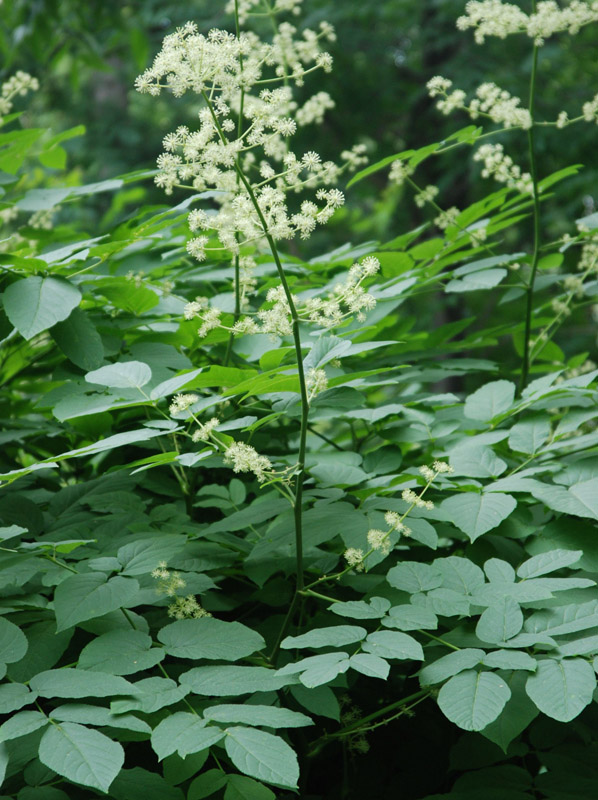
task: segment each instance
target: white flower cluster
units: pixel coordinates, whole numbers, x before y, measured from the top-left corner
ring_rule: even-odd
[[[424,500],[411,489],[404,489],[401,495],[403,500],[408,503],[412,506],[420,508],[424,508],[431,511],[434,507],[434,503],[432,501],[428,501]]]
[[[483,144],[474,155],[474,160],[483,162],[482,176],[486,178],[491,177],[497,181],[517,190],[522,193],[533,193],[532,177],[528,173],[522,172],[520,167],[514,163],[511,157],[504,153],[504,147],[500,144]]]
[[[389,172],[389,182],[401,186],[405,181],[414,171],[412,167],[400,160],[392,162]]]
[[[415,195],[415,202],[418,207],[422,208],[427,204],[425,203],[433,202],[439,191],[438,187],[432,185],[428,185],[421,191]]]
[[[367,256],[359,263],[353,263],[344,282],[336,284],[326,298],[315,297],[309,298],[305,301],[304,308],[300,310],[300,317],[317,324],[325,328],[331,328],[340,324],[346,318],[355,314],[359,322],[366,319],[365,311],[372,310],[376,304],[375,298],[363,288],[362,283],[366,278],[374,275],[380,270],[380,262],[373,256]]]
[[[275,0],[273,12],[289,12],[297,15],[300,13],[302,0]],[[255,7],[261,0],[237,0],[239,20],[241,24],[245,23]],[[225,8],[228,13],[235,13],[235,0],[229,0]]]
[[[434,219],[434,223],[439,229],[444,230],[455,224],[461,212],[457,207],[451,207],[442,212]]]
[[[179,589],[185,588],[186,584],[185,580],[181,577],[180,573],[175,571],[171,573],[167,568],[167,562],[161,560],[157,567],[151,572],[151,576],[158,581],[156,592],[171,597],[175,596]]]
[[[169,411],[171,415],[175,415],[184,412],[191,406],[198,401],[199,397],[195,394],[176,394],[170,404]]]
[[[11,112],[13,105],[13,99],[17,96],[24,96],[30,91],[36,91],[40,88],[38,80],[27,73],[19,70],[12,76],[3,83],[0,92],[0,125],[2,124],[4,116]]]
[[[558,32],[565,31],[571,34],[576,34],[580,28],[598,20],[598,1],[586,2],[574,0],[568,5],[562,8],[553,0],[542,0],[538,2],[534,13],[528,15],[517,6],[511,3],[506,3],[501,0],[471,0],[465,6],[465,14],[457,19],[457,28],[461,30],[473,28],[476,43],[482,44],[487,36],[495,36],[502,39],[513,33],[524,33],[533,38],[537,45],[542,45],[546,39]]]
[[[598,95],[595,95],[593,99],[585,103],[582,108],[582,113],[585,121],[590,122],[596,122],[598,125]]]
[[[252,472],[260,483],[264,482],[273,471],[272,465],[269,459],[265,456],[259,455],[256,450],[252,446],[239,442],[234,442],[226,448],[224,455],[225,462],[231,464],[235,473],[244,472]]]
[[[312,368],[308,370],[306,377],[306,387],[308,395],[308,399],[309,403],[318,394],[326,390],[328,386],[328,380],[324,369]]]
[[[506,128],[515,127],[530,128],[532,124],[531,116],[528,110],[520,107],[521,100],[491,82],[485,82],[476,89],[476,97],[467,106],[465,92],[461,90],[455,90],[448,94],[453,82],[441,76],[436,76],[428,81],[427,86],[430,97],[442,97],[436,104],[437,109],[446,115],[457,109],[464,109],[472,119],[476,119],[482,114],[487,116],[496,123],[501,124]]]
[[[185,597],[176,597],[173,602],[168,608],[168,616],[178,620],[191,618],[195,619],[207,617],[211,617],[213,615],[204,609],[197,601],[194,595],[189,595]]]
[[[194,431],[191,438],[194,443],[201,441],[208,442],[213,432],[221,422],[215,416],[205,423],[201,423],[198,429]]]

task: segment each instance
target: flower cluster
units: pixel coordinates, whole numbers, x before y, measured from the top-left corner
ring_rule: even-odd
[[[432,185],[428,185],[415,196],[415,202],[418,207],[422,208],[427,204],[425,203],[433,202],[439,191],[438,187]]]
[[[413,172],[413,168],[408,165],[404,162],[400,160],[396,160],[392,164],[389,171],[389,182],[401,186],[405,181]]]
[[[472,119],[476,119],[481,115],[485,115],[494,122],[502,125],[506,128],[515,127],[529,129],[532,124],[531,114],[528,110],[520,107],[521,102],[519,98],[511,96],[509,92],[499,87],[494,82],[485,82],[476,89],[476,96],[467,106],[465,93],[461,90],[455,90],[449,93],[453,82],[440,76],[436,76],[428,81],[427,86],[430,97],[442,97],[437,101],[436,106],[443,114],[447,115],[457,109],[465,109]]]
[[[185,411],[198,401],[199,397],[195,394],[176,394],[170,405],[169,409],[170,415],[175,415]]]
[[[156,588],[157,594],[163,594],[170,597],[174,597],[179,589],[185,588],[186,584],[185,580],[182,578],[178,572],[170,572],[167,568],[167,562],[161,561],[155,569],[151,572],[151,576],[159,582]]]
[[[497,181],[517,190],[522,193],[533,193],[533,188],[532,178],[528,173],[522,172],[520,167],[514,163],[511,157],[504,153],[504,147],[500,144],[483,144],[474,155],[474,160],[483,162],[482,176],[486,178],[491,177]]]
[[[289,12],[298,15],[300,12],[302,0],[275,0],[274,5],[274,12]],[[261,1],[259,0],[237,0],[239,21],[242,25],[251,14],[256,5]],[[225,8],[228,13],[234,13],[235,9],[235,0],[229,0]]]
[[[220,423],[220,419],[214,417],[205,423],[200,424],[198,429],[194,431],[191,438],[194,443],[201,441],[208,442],[213,432]]]
[[[308,401],[310,402],[319,393],[326,390],[328,386],[328,381],[326,373],[323,369],[311,368],[306,375],[306,386],[308,394]]]
[[[593,99],[585,103],[582,108],[582,112],[584,120],[590,122],[594,122],[598,125],[598,95],[595,95]]]
[[[456,207],[451,207],[442,212],[434,219],[434,223],[439,229],[444,230],[456,223],[460,213],[460,210]]]
[[[264,482],[273,472],[273,468],[270,460],[265,456],[259,455],[253,446],[238,442],[234,442],[226,448],[224,455],[225,463],[232,465],[234,473],[245,472],[252,472],[260,483]]]
[[[351,267],[345,280],[335,285],[326,298],[314,297],[306,299],[304,307],[300,311],[300,317],[326,328],[331,328],[338,325],[349,316],[355,315],[359,321],[364,321],[366,317],[365,312],[373,309],[376,304],[375,298],[363,288],[362,284],[365,279],[376,274],[380,268],[380,261],[375,256],[367,256],[359,263],[354,263]]]
[[[40,88],[38,80],[27,73],[20,70],[3,83],[0,92],[0,126],[3,122],[3,117],[11,112],[13,105],[13,101],[16,96],[24,96],[30,91],[36,91]]]
[[[465,6],[465,14],[457,19],[457,26],[461,31],[473,27],[475,42],[481,45],[487,36],[495,36],[502,39],[513,33],[524,33],[531,37],[537,45],[542,45],[546,39],[558,32],[565,31],[571,34],[576,34],[580,28],[598,20],[598,1],[584,2],[577,0],[562,8],[553,0],[542,0],[538,2],[534,13],[528,15],[517,6],[511,3],[506,3],[501,0],[471,0]]]
[[[168,616],[178,620],[191,618],[195,619],[207,617],[211,617],[213,615],[204,609],[198,602],[194,595],[188,595],[184,597],[176,597],[173,603],[168,606]]]

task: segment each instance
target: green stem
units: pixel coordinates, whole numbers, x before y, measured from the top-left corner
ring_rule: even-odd
[[[527,384],[530,366],[530,344],[535,280],[539,261],[541,243],[540,218],[540,206],[535,145],[535,127],[534,118],[538,53],[538,46],[534,43],[533,48],[529,95],[529,110],[532,122],[527,135],[530,170],[533,186],[533,251],[531,265],[531,272],[526,291],[526,300],[525,323],[523,350],[523,359],[518,394],[520,395]],[[535,13],[536,2],[532,0],[532,9]]]

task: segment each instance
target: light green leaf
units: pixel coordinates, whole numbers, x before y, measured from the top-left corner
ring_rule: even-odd
[[[222,723],[241,723],[252,726],[278,728],[291,728],[308,726],[313,724],[312,720],[304,714],[275,706],[249,704],[245,705],[235,704],[223,704],[209,707],[203,711],[203,715],[206,720],[212,720]]]
[[[422,668],[418,674],[422,686],[430,685],[441,682],[452,676],[469,669],[481,663],[485,654],[483,650],[479,649],[462,649],[448,654]]]
[[[174,394],[184,387],[202,372],[203,368],[198,368],[181,374],[162,382],[153,389],[150,394],[150,399],[155,400]]]
[[[80,622],[101,616],[122,607],[135,596],[139,588],[137,581],[127,578],[116,576],[107,581],[107,576],[101,573],[96,572],[73,575],[58,585],[55,592],[54,605],[57,623],[57,632],[70,628]]]
[[[478,672],[474,670],[468,670],[450,678],[448,682],[443,685],[438,696],[438,704],[445,716],[459,727],[469,731],[480,731],[496,719],[500,714],[512,694],[505,680],[492,672]]]
[[[390,607],[390,601],[385,598],[379,597],[372,597],[368,602],[362,601],[352,601],[332,603],[327,609],[338,615],[355,619],[378,619],[384,616]]]
[[[389,631],[380,631],[369,634],[361,649],[367,652],[385,658],[403,659],[424,660],[423,650],[419,642],[412,637],[404,633]]]
[[[165,645],[165,650],[169,655],[179,658],[237,661],[265,647],[265,642],[262,636],[241,623],[224,621],[212,618],[179,620],[161,629],[158,634],[158,640]]]
[[[226,730],[225,747],[228,755],[233,763],[242,773],[274,785],[287,788],[296,788],[299,775],[299,767],[295,753],[284,740],[277,736],[260,730],[242,727],[233,727]]]
[[[523,626],[523,616],[519,604],[510,597],[506,596],[496,603],[488,607],[481,616],[476,627],[476,635],[481,641],[493,643],[503,642],[518,634]]]
[[[228,781],[224,796],[224,800],[275,800],[275,795],[271,790],[247,776],[233,774],[228,776]]]
[[[52,719],[62,721],[80,723],[86,725],[92,725],[96,727],[111,727],[143,733],[151,733],[151,728],[146,722],[131,714],[114,714],[108,709],[100,706],[77,703],[70,703],[58,707],[51,712]]]
[[[411,593],[424,592],[441,586],[443,578],[438,569],[426,564],[415,562],[399,562],[396,566],[389,570],[387,574],[387,580],[389,584],[395,588]]]
[[[30,691],[27,686],[20,683],[3,683],[0,687],[0,714],[8,714],[21,708],[24,706],[34,702],[37,696],[36,691]]]
[[[227,782],[228,776],[219,769],[211,769],[199,775],[190,785],[187,796],[187,800],[201,800],[213,794],[224,786]]]
[[[508,274],[506,269],[496,268],[476,271],[466,275],[461,279],[452,279],[445,285],[445,293],[460,293],[472,291],[489,289],[498,285]]]
[[[111,712],[115,714],[121,714],[131,711],[141,711],[147,713],[152,713],[160,709],[178,702],[189,692],[189,686],[179,686],[172,680],[159,677],[154,677],[141,680],[133,684],[133,689],[127,693],[134,696],[130,699],[112,701],[110,708]]]
[[[309,688],[317,687],[329,682],[350,668],[348,653],[338,651],[305,658],[295,663],[289,663],[279,670],[280,675],[293,675],[301,672],[300,681]]]
[[[530,454],[536,453],[548,439],[551,431],[549,420],[544,416],[540,416],[531,419],[525,420],[514,425],[510,432],[508,440],[510,448],[515,451]]]
[[[484,385],[467,398],[464,407],[464,413],[467,418],[484,421],[489,421],[511,409],[515,394],[516,387],[514,383],[504,380],[498,380]]]
[[[106,633],[96,638],[84,647],[79,656],[78,668],[94,671],[100,671],[116,675],[127,675],[151,668],[164,659],[165,651],[161,648],[151,648],[152,640],[147,634],[136,630],[114,630]]]
[[[526,685],[527,694],[540,710],[548,716],[562,722],[569,722],[579,715],[584,708],[591,702],[596,685],[596,676],[590,664],[581,658],[573,658],[560,661],[552,659],[539,660],[536,672],[528,678]]]
[[[557,653],[562,656],[590,655],[598,652],[598,635],[585,637],[564,643],[559,645]],[[594,662],[594,668],[596,663]]]
[[[585,512],[583,515],[591,518],[598,519],[598,478],[593,478],[589,480],[575,484],[569,488],[569,491],[583,508]]]
[[[315,715],[322,716],[339,721],[340,717],[340,709],[338,701],[334,692],[330,687],[324,685],[316,687],[309,688],[301,684],[297,684],[290,687],[290,692],[297,702],[309,711]]]
[[[480,446],[465,445],[453,451],[450,456],[449,462],[454,471],[456,476],[474,477],[476,478],[481,477],[486,478],[499,476],[506,470],[507,466],[506,462],[496,456],[490,447],[480,445]]]
[[[515,670],[519,669],[524,670],[535,671],[537,666],[536,660],[526,653],[522,651],[514,650],[497,650],[486,654],[481,664],[491,668],[507,670],[511,669]]]
[[[282,674],[278,671],[260,667],[228,666],[207,666],[192,669],[180,675],[179,680],[182,685],[189,688],[194,693],[207,696],[232,696],[260,691],[273,691],[295,681],[294,677]]]
[[[517,671],[512,673],[505,679],[511,691],[511,696],[499,717],[481,731],[482,735],[494,742],[506,752],[509,745],[519,734],[523,732],[538,714],[538,710],[529,698],[525,690],[525,684],[527,677],[526,673]]]
[[[3,301],[6,314],[13,325],[25,339],[30,339],[68,317],[73,309],[78,306],[81,300],[81,294],[77,288],[64,279],[53,277],[42,278],[34,276],[19,280],[9,285],[4,292]]]
[[[281,648],[286,649],[303,648],[338,647],[351,643],[361,641],[367,634],[367,630],[359,626],[338,625],[340,626],[326,627],[312,630],[304,634],[297,636],[287,636],[281,643]]]
[[[2,742],[23,736],[49,724],[47,716],[38,711],[21,711],[10,718],[0,726],[0,742]]]
[[[484,563],[484,571],[487,577],[490,582],[499,582],[503,583],[508,582],[514,582],[516,576],[515,571],[511,565],[506,561],[496,558],[491,558]]]
[[[137,361],[128,361],[111,364],[89,372],[85,375],[85,379],[88,383],[97,384],[113,388],[140,388],[149,382],[152,377],[152,370],[147,364]]]
[[[370,677],[374,677],[386,680],[390,670],[390,666],[386,660],[376,655],[369,653],[360,653],[350,657],[349,662],[351,668],[361,673]]]
[[[573,550],[555,549],[532,557],[519,566],[517,570],[517,574],[520,578],[525,579],[535,578],[555,571],[571,565],[579,561],[583,555],[583,551],[579,550]]]
[[[126,695],[134,693],[134,685],[128,682],[124,678],[106,673],[92,672],[70,668],[63,668],[44,671],[33,677],[30,682],[31,690],[43,697],[61,697],[72,698],[95,697],[107,697],[113,695]]]
[[[468,535],[472,542],[485,533],[495,528],[514,511],[517,504],[516,500],[511,495],[500,493],[479,493],[467,492],[452,496],[442,502],[441,507],[453,524]]]
[[[463,594],[472,594],[485,583],[483,571],[469,559],[458,556],[450,556],[448,557],[435,559],[432,566],[440,572],[443,578],[442,587]]]
[[[122,768],[124,761],[124,751],[120,744],[113,741],[99,732],[74,723],[63,723],[59,726],[52,726],[43,734],[39,747],[39,757],[41,762],[60,775],[78,784],[91,787],[107,792],[112,782]]]
[[[387,616],[382,619],[382,623],[385,627],[394,628],[404,631],[423,629],[436,629],[438,625],[438,619],[435,613],[431,609],[406,604],[392,607],[389,611]]]
[[[101,337],[87,314],[79,308],[74,308],[66,320],[57,323],[52,329],[52,335],[61,350],[72,363],[84,370],[92,370],[100,366],[104,358],[104,349]]]
[[[7,663],[13,663],[18,661],[25,656],[28,648],[28,642],[24,633],[13,623],[0,616],[0,662]]]
[[[188,754],[198,752],[209,747],[222,739],[225,732],[215,726],[206,726],[206,721],[194,714],[186,712],[177,712],[161,721],[154,730],[151,737],[151,744],[160,761],[176,751],[183,759]]]

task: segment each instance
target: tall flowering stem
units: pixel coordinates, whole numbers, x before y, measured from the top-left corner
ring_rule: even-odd
[[[534,40],[529,95],[529,111],[532,123],[527,132],[530,171],[533,187],[533,249],[530,278],[526,290],[526,303],[522,366],[519,387],[519,394],[527,386],[530,366],[530,353],[531,327],[533,307],[534,287],[539,260],[541,241],[540,218],[540,206],[535,145],[535,127],[534,120],[538,50],[538,46]],[[536,12],[536,1],[532,0],[532,12]]]

